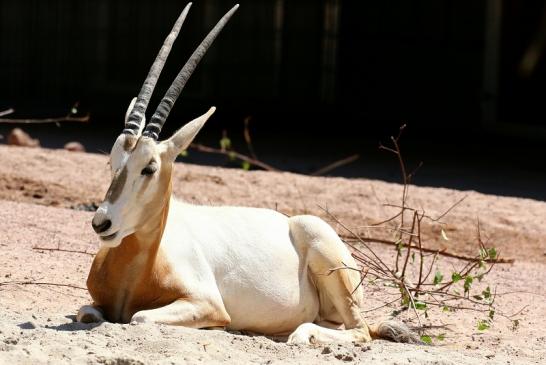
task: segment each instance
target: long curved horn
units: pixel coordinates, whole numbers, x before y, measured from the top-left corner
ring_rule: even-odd
[[[145,117],[145,113],[149,102],[159,77],[173,44],[176,39],[192,4],[190,1],[183,10],[173,27],[170,33],[165,40],[146,78],[138,95],[137,100],[129,115],[122,133],[137,135],[140,129],[141,124]]]
[[[162,127],[166,120],[175,102],[179,96],[185,85],[202,58],[215,39],[240,5],[238,4],[225,14],[196,49],[179,73],[161,101],[150,121],[146,126],[142,135],[157,140]]]

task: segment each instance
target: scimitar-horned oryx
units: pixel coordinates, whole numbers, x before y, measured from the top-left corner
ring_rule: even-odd
[[[413,342],[415,337],[404,324],[391,321],[368,327],[360,312],[363,296],[359,273],[351,270],[329,270],[344,265],[357,267],[349,251],[333,229],[318,217],[305,215],[289,217],[272,210],[255,208],[199,206],[181,202],[173,198],[171,180],[175,159],[191,142],[215,110],[214,106],[203,115],[188,123],[166,140],[159,142],[158,135],[182,89],[204,54],[238,7],[232,8],[205,38],[184,66],[164,96],[150,122],[145,127],[145,113],[151,96],[166,59],[192,3],[185,7],[159,52],[137,98],[133,99],[126,113],[125,128],[114,143],[110,157],[112,180],[104,201],[100,205],[92,220],[92,226],[100,238],[101,247],[92,264],[87,283],[94,304],[82,306],[76,318],[83,322],[150,322],[200,328],[222,328],[274,335],[290,334],[288,343],[316,343],[358,341],[365,342],[375,338],[386,338],[396,341]]]

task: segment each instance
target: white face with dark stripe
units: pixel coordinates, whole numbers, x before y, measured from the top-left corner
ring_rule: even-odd
[[[146,136],[137,136],[130,133],[122,133],[117,139],[113,146],[110,157],[112,180],[104,201],[99,206],[92,221],[93,228],[99,236],[102,245],[109,247],[115,247],[119,245],[124,237],[136,232],[151,233],[157,229],[158,215],[163,214],[170,195],[170,181],[173,163],[180,152],[188,147],[205,123],[216,110],[212,106],[206,113],[196,118],[182,127],[168,139],[160,142]],[[132,110],[133,102],[128,109]],[[137,133],[142,133],[142,127]]]
[[[161,169],[162,165],[161,156],[162,146],[152,139],[144,137],[138,138],[132,135],[121,134],[115,142],[111,152],[110,159],[112,179],[104,200],[100,205],[92,221],[93,228],[98,235],[103,246],[114,247],[120,244],[122,239],[138,230],[146,229],[146,221],[153,213],[153,203],[162,198],[158,196],[158,189],[164,188],[161,182]]]

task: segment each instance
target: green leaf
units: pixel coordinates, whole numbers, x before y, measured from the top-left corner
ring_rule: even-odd
[[[496,310],[490,309],[488,315],[491,320],[494,319],[495,311]]]
[[[519,325],[520,324],[519,319],[517,319],[512,321],[512,331],[516,331],[518,329]]]
[[[446,234],[444,230],[442,228],[441,230],[441,234],[442,238],[446,241],[449,241],[449,239]]]
[[[231,151],[232,152],[229,152],[228,156],[230,161],[234,161],[236,159],[236,155],[235,152]]]
[[[247,161],[243,161],[241,165],[242,169],[246,171],[250,170],[250,166],[251,166],[249,162]]]
[[[490,299],[491,297],[491,293],[489,285],[483,292],[482,290],[482,294],[485,299]]]
[[[445,334],[440,334],[435,337],[440,341],[443,341],[445,338]]]
[[[434,285],[436,285],[442,282],[443,278],[443,276],[441,272],[440,271],[436,271],[433,281]]]
[[[462,277],[459,273],[455,272],[453,273],[452,274],[452,278],[451,276],[453,283],[455,283],[461,280],[462,278]]]
[[[484,331],[490,328],[490,324],[485,320],[480,320],[479,322],[478,320],[477,329],[480,331]]]
[[[488,251],[489,258],[492,260],[495,260],[497,256],[497,252],[495,248],[490,248]]]
[[[464,289],[465,293],[469,292],[470,289],[472,285],[473,281],[473,277],[469,275],[470,276],[466,276],[464,282]]]
[[[229,150],[231,147],[231,140],[226,136],[225,136],[221,139],[220,140],[220,146],[221,150],[226,151],[224,150]]]
[[[432,344],[432,338],[430,336],[426,335],[422,335],[420,338],[422,342],[426,343],[424,344],[430,344],[428,345]]]
[[[180,152],[179,156],[183,157],[187,157],[188,155],[188,151],[186,150],[184,150]]]
[[[488,254],[486,249],[481,248],[479,251],[479,256],[481,260],[482,258],[482,260],[486,258],[487,258]]]
[[[444,312],[447,312],[451,311],[449,307],[444,305],[442,308],[443,313]]]
[[[415,309],[420,310],[425,310],[427,307],[426,303],[418,301],[415,301],[414,303]]]
[[[385,282],[384,281],[383,286],[387,287],[398,288],[398,285],[395,283],[388,281],[390,282]]]

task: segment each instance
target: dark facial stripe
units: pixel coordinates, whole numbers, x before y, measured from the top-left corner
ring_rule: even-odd
[[[127,169],[125,165],[120,172],[119,169],[115,174],[113,178],[110,186],[106,194],[105,200],[113,204],[120,196],[126,182],[127,178]]]

